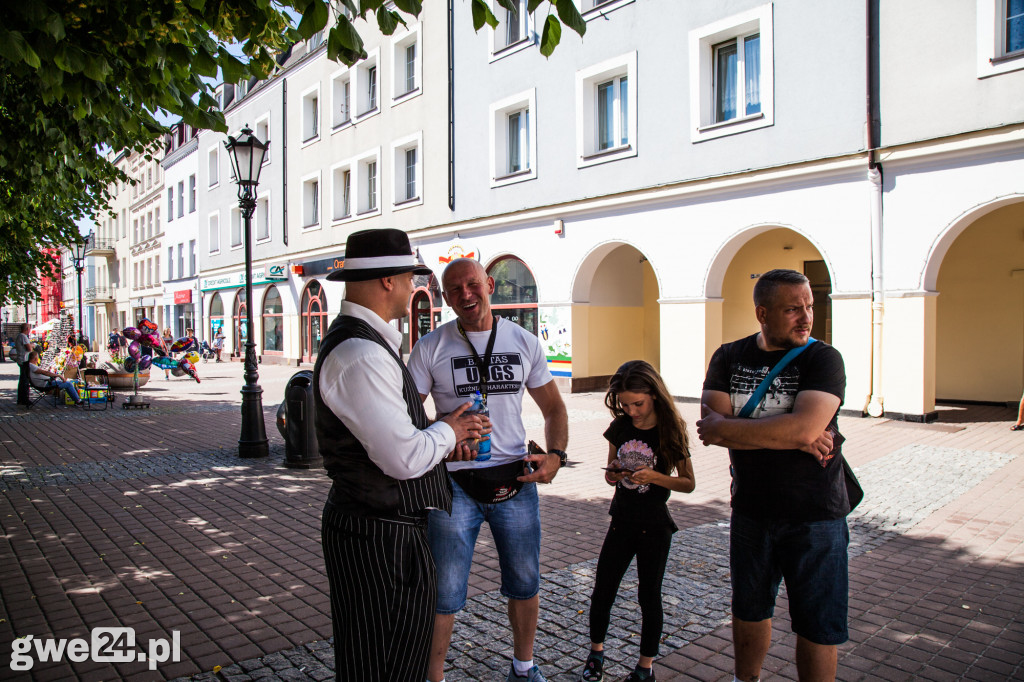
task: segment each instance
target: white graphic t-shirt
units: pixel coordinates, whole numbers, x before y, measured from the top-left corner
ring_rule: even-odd
[[[521,415],[524,388],[536,388],[553,381],[539,340],[517,324],[498,317],[496,337],[492,353],[487,391],[487,405],[492,426],[490,459],[480,463],[468,462],[448,463],[449,470],[474,467],[494,466],[519,459],[526,453],[526,434]],[[423,337],[412,350],[407,366],[421,395],[431,394],[439,414],[447,413],[472,400],[474,392],[481,389],[479,369],[465,338],[458,332],[457,321],[453,320]],[[484,358],[490,331],[466,333],[480,359]]]

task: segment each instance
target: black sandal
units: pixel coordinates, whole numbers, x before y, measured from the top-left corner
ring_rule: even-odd
[[[1024,430],[1024,424],[1020,425],[1014,425],[1011,427],[1011,431],[1019,431]]]
[[[603,663],[604,659],[603,654],[598,654],[591,652],[586,661],[585,666],[580,679],[585,682],[600,682],[603,678]]]

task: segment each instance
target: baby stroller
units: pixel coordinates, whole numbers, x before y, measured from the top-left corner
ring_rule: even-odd
[[[216,357],[215,351],[212,349],[206,340],[202,340],[199,351],[203,362],[207,362],[207,361]]]

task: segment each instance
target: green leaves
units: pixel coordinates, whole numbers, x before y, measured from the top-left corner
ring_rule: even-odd
[[[556,5],[559,18],[561,22],[568,26],[582,37],[586,32],[586,23],[580,14],[575,4],[574,0],[552,0]]]
[[[328,59],[340,61],[350,66],[360,59],[365,58],[366,54],[363,48],[363,41],[348,18],[340,14],[336,26],[328,33]]]
[[[380,8],[376,13],[378,24],[382,34],[387,35],[392,35],[399,24],[406,25],[404,19],[398,14],[385,8]]]
[[[486,0],[472,0],[472,5],[471,7],[474,30],[478,31],[486,24],[493,28],[498,27],[498,20],[494,15],[489,6]]]
[[[540,53],[546,57],[550,57],[553,52],[560,41],[561,35],[561,23],[552,15],[547,15],[541,34]]]
[[[327,4],[321,0],[313,0],[305,9],[297,30],[303,39],[308,39],[326,26],[328,18],[328,9]]]

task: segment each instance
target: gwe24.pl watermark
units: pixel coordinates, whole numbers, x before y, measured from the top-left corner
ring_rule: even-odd
[[[17,671],[28,671],[38,662],[58,662],[65,658],[72,662],[107,662],[111,663],[148,662],[150,670],[155,670],[161,662],[180,662],[180,632],[173,630],[171,639],[150,639],[146,651],[137,648],[134,627],[99,627],[91,630],[89,639],[43,639],[30,635],[12,641],[11,669]]]

